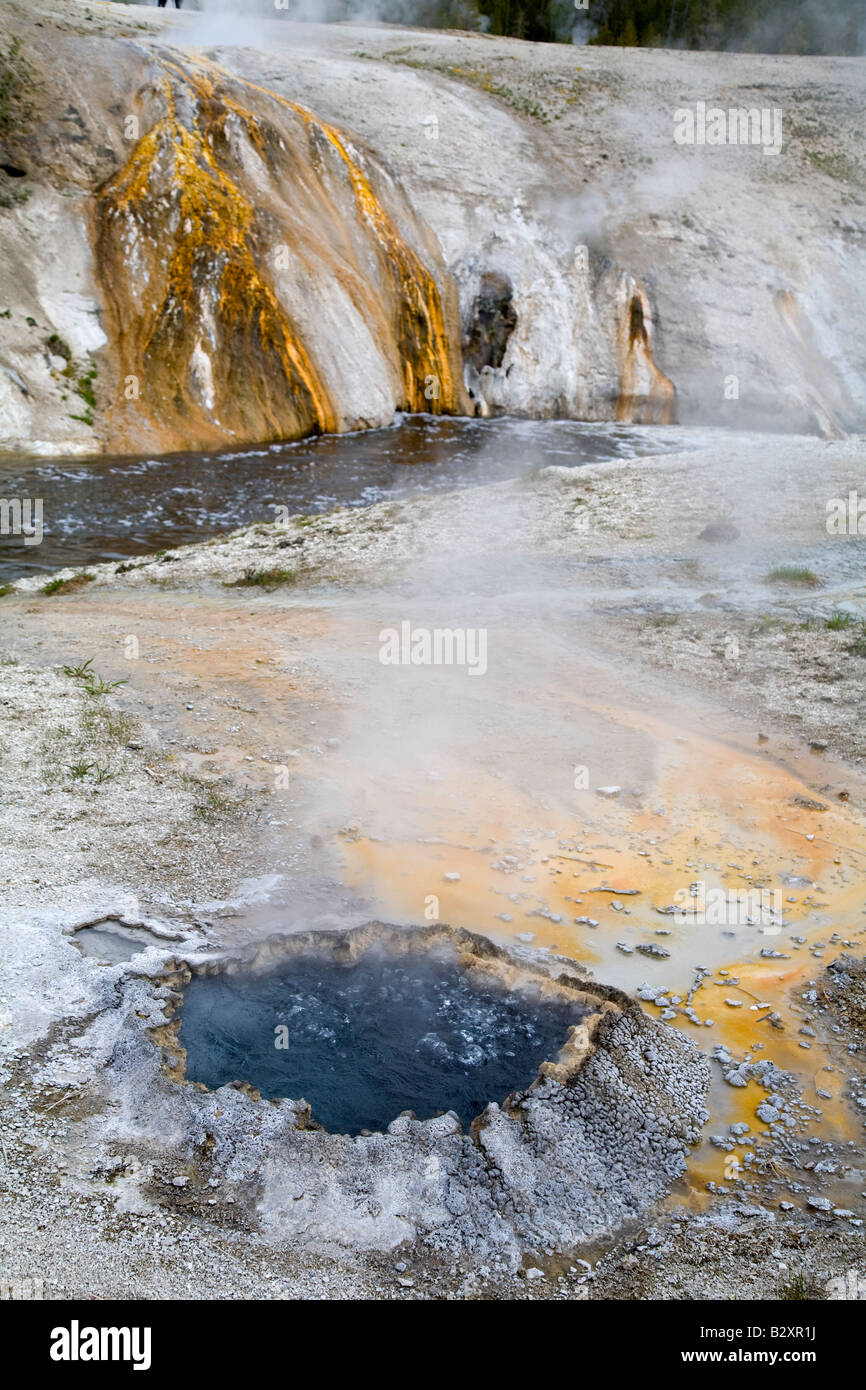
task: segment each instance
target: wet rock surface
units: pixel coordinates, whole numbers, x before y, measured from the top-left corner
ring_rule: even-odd
[[[196,14],[43,0],[38,11],[18,3],[4,6],[2,38],[19,37],[35,78],[32,121],[2,154],[28,195],[0,216],[4,350],[0,373],[0,440],[6,448],[83,453],[180,448],[194,436],[203,446],[384,423],[397,407],[640,421],[711,419],[719,424],[816,430],[831,438],[863,421],[863,278],[856,204],[862,179],[857,66],[847,60],[519,45],[489,36],[272,23],[260,49],[220,47],[196,29]],[[774,107],[803,113],[775,159],[741,159],[742,151],[715,150],[712,178],[691,178],[692,151],[674,152],[671,92],[699,79],[708,101],[749,107],[757,87]],[[472,321],[484,273],[508,278],[516,322],[497,291],[488,343],[471,349],[475,401],[464,395],[459,326]],[[751,389],[730,393],[718,361],[746,362]],[[124,273],[128,260],[152,287],[142,300]],[[255,390],[237,369],[246,356],[257,365]],[[255,306],[255,325],[245,325],[241,306]]]

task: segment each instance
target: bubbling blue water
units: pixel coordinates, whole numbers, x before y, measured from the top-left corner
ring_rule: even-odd
[[[183,994],[180,1040],[187,1052],[186,1078],[215,1088],[233,1081],[247,1081],[267,1098],[288,1097],[309,1101],[314,1119],[329,1131],[350,1134],[384,1129],[402,1111],[410,1109],[422,1120],[453,1109],[466,1127],[487,1105],[531,1084],[542,1060],[554,1057],[586,1010],[576,1001],[541,999],[536,992],[511,991],[461,970],[453,960],[420,953],[398,958],[368,952],[350,965],[317,956],[295,958],[268,973],[227,973],[193,978]]]

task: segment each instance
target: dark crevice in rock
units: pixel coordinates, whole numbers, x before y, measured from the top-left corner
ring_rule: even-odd
[[[496,369],[502,366],[508,342],[517,323],[517,315],[513,302],[513,288],[509,278],[500,272],[487,272],[482,276],[479,293],[473,303],[470,322],[464,340],[463,347],[465,360],[479,373],[486,366]]]
[[[635,294],[631,299],[630,308],[629,341],[631,347],[637,341],[648,347],[649,342],[641,298]]]

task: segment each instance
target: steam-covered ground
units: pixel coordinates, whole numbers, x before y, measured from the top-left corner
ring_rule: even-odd
[[[44,595],[32,579],[2,599],[8,664],[0,668],[8,727],[4,760],[4,1047],[12,1075],[5,1232],[11,1270],[30,1275],[35,1248],[63,1291],[149,1295],[249,1291],[265,1266],[268,1293],[460,1293],[660,1296],[773,1296],[800,1271],[818,1290],[856,1266],[863,1190],[862,1063],[856,1016],[823,1011],[826,966],[840,953],[863,954],[862,694],[860,538],[827,533],[827,502],[855,485],[862,443],[764,437],[721,438],[698,452],[573,470],[552,468],[526,480],[248,529],[234,536],[117,566],[92,567],[90,581]],[[62,928],[122,917],[162,952],[248,947],[273,930],[385,920],[422,923],[433,894],[441,917],[529,951],[567,955],[640,998],[655,1027],[678,1029],[711,1058],[710,1117],[677,1196],[639,1233],[581,1249],[539,1248],[532,1257],[547,1277],[525,1281],[468,1250],[442,1265],[424,1243],[352,1254],[352,1236],[325,1252],[259,1244],[265,1211],[236,1180],[248,1149],[198,1209],[172,1179],[187,1174],[166,1116],[179,1103],[176,1143],[193,1141],[197,1115],[160,1082],[159,1159],[134,1112],[144,1083],[109,1005],[127,972],[82,959]],[[783,888],[784,927],[684,928],[662,912],[699,877],[709,886]],[[485,629],[487,670],[382,665],[380,633],[407,620],[416,626]],[[100,679],[129,683],[99,696],[76,671],[90,658]],[[139,983],[127,1003],[152,1023],[158,1018]],[[594,1264],[607,1248],[591,1290],[575,1253]],[[179,1241],[184,1271],[159,1269]],[[77,1242],[82,1212],[89,1215],[83,1256]],[[103,1117],[106,1077],[116,1090]]]

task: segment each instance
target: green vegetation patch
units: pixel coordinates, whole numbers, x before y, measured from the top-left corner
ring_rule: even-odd
[[[80,571],[68,579],[56,577],[42,586],[40,592],[46,596],[52,596],[59,593],[67,593],[76,591],[88,583],[93,581],[95,576]]]
[[[786,566],[780,566],[772,570],[767,576],[767,582],[785,583],[807,587],[819,587],[822,582],[819,576],[806,567]]]
[[[298,572],[276,567],[265,569],[257,569],[249,566],[240,577],[231,581],[224,581],[225,587],[259,587],[267,589],[296,583],[299,577]]]

